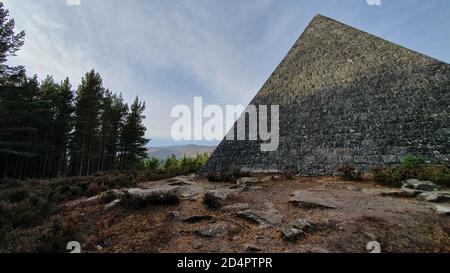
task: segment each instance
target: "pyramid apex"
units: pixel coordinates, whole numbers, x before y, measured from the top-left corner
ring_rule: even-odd
[[[323,14],[318,13],[314,15],[316,16],[313,17],[313,19],[316,18],[326,18],[328,17],[321,15]]]
[[[337,21],[328,17],[318,13],[312,18],[308,25],[308,28],[311,27],[319,26],[325,23],[330,22],[336,22],[341,23]]]
[[[337,21],[331,18],[318,13],[319,14],[317,14],[312,18],[311,23],[318,21],[335,21],[335,22]]]

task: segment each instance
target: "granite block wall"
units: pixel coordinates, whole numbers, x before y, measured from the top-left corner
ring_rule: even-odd
[[[371,35],[318,14],[313,20],[252,101],[252,105],[280,105],[280,144],[277,150],[272,152],[260,152],[260,141],[222,141],[201,172],[214,171],[225,171],[231,168],[238,168],[253,171],[294,171],[304,175],[320,175],[335,174],[339,165],[350,164],[362,170],[381,164],[395,164],[408,154],[424,157],[429,163],[450,164],[450,65]]]

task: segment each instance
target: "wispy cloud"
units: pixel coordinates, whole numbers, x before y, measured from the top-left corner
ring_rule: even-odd
[[[428,24],[441,25],[445,15],[449,15],[450,5],[434,0],[422,5],[414,1],[415,7],[405,8],[412,1],[386,1],[381,8],[368,6],[364,0],[340,1],[297,1],[277,0],[219,1],[197,0],[193,1],[103,0],[82,1],[81,6],[68,6],[65,0],[5,0],[5,4],[10,10],[19,28],[27,31],[26,44],[12,62],[26,65],[29,74],[37,73],[41,78],[49,73],[59,79],[69,76],[75,87],[84,73],[93,67],[102,74],[106,87],[123,94],[126,100],[131,101],[137,94],[147,102],[147,123],[150,137],[161,140],[170,139],[170,110],[175,103],[191,104],[194,96],[203,96],[205,103],[226,104],[247,104],[301,33],[311,18],[317,13],[322,13],[366,30],[401,42],[410,47],[418,46],[429,54],[435,53],[438,57],[450,59],[450,55],[441,53],[440,49],[448,45],[450,30],[440,28],[441,33],[430,32],[426,34],[427,39],[434,39],[434,46],[429,43],[428,48],[420,37],[410,38],[400,33],[408,33],[421,23],[414,21],[415,16],[421,16],[425,13],[431,14]],[[402,30],[389,28],[393,22]]]

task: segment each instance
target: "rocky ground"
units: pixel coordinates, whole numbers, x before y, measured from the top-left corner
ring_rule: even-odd
[[[210,183],[205,180],[186,176],[173,179],[142,183],[139,189],[127,189],[106,193],[90,199],[79,199],[64,204],[58,217],[68,218],[84,252],[295,252],[368,252],[367,246],[372,240],[380,243],[382,252],[450,252],[450,224],[449,207],[450,195],[431,185],[412,181],[402,189],[388,189],[371,182],[348,182],[336,177],[295,177],[291,179],[274,176],[267,176],[256,178],[243,178],[236,183]],[[15,236],[26,236],[31,233],[37,233],[51,227],[47,224],[36,228],[21,231]]]

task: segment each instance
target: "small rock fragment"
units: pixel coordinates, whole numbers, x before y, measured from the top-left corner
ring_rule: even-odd
[[[245,244],[244,247],[245,251],[248,252],[261,252],[262,250],[263,249],[255,245],[251,244]]]
[[[292,227],[289,226],[282,229],[282,233],[285,239],[291,241],[295,240],[300,237],[304,235],[304,233],[302,230]]]
[[[226,234],[228,230],[228,225],[226,224],[212,224],[204,227],[199,228],[196,232],[198,235],[206,237],[217,237],[222,236]]]
[[[194,242],[192,248],[194,249],[198,249],[202,248],[203,244],[199,242],[195,242],[195,244]]]
[[[176,211],[173,211],[168,214],[168,218],[173,219],[181,218],[179,217],[181,216],[180,212]]]
[[[312,232],[315,228],[315,224],[312,223],[305,219],[301,218],[300,218],[295,221],[291,223],[286,227],[282,229],[282,233],[284,238],[289,241],[294,241],[299,238],[305,236],[305,234]]]

